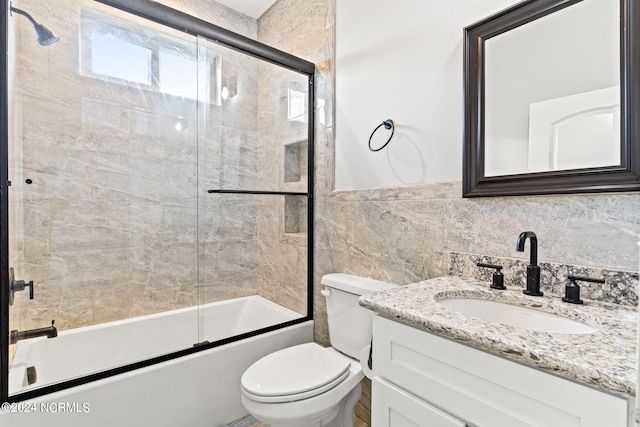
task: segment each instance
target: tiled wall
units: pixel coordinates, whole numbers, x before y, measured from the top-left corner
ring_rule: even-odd
[[[606,267],[610,269],[638,270],[638,247],[636,243],[640,238],[640,194],[611,194],[460,199],[460,182],[410,188],[352,192],[328,193],[320,215],[319,236],[318,244],[326,256],[320,256],[322,269],[351,272],[405,284],[447,273],[447,256],[449,252],[469,253],[526,259],[529,255],[515,252],[515,242],[521,231],[532,230],[538,235],[538,256],[540,260],[576,265]]]

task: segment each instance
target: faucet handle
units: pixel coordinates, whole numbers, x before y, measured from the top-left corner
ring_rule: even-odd
[[[580,287],[575,281],[583,281],[595,283],[605,283],[604,279],[586,277],[582,276],[568,275],[567,277],[570,283],[565,286],[565,291],[566,295],[561,299],[565,302],[575,304],[583,304],[583,300],[580,297]]]
[[[504,276],[501,270],[503,267],[498,265],[482,263],[477,263],[477,266],[480,267],[496,269],[496,270],[493,274],[493,279],[490,288],[500,290],[505,290],[506,288],[504,285]]]
[[[15,292],[23,291],[27,286],[29,289],[29,299],[34,300],[34,285],[33,281],[26,282],[23,280],[15,280],[14,270],[13,267],[10,267],[9,272],[9,305],[13,305],[14,301],[14,296]]]

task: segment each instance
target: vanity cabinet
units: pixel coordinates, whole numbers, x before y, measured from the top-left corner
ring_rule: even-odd
[[[372,414],[372,427],[411,427],[416,426],[459,427],[463,426],[494,427],[518,427],[522,426],[555,427],[628,427],[634,425],[628,414],[631,404],[630,399],[606,393],[485,352],[380,316],[374,316]]]
[[[452,427],[463,427],[468,426],[464,421],[458,419],[384,380],[376,377],[372,381],[374,392],[372,398],[372,418],[374,427],[402,427],[425,426]]]

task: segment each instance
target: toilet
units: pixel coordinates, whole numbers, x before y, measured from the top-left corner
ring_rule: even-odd
[[[279,350],[262,358],[249,367],[241,378],[242,402],[248,412],[257,419],[274,427],[353,427],[353,409],[361,394],[361,381],[364,375],[358,358],[364,347],[369,346],[372,336],[372,313],[358,305],[358,296],[397,287],[392,284],[354,275],[334,273],[323,276],[321,283],[325,286],[321,293],[326,299],[331,347],[326,348],[314,343],[308,343]]]

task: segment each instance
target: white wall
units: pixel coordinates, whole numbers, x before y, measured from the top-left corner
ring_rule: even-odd
[[[392,2],[380,0],[336,0],[336,152],[335,189],[358,189],[412,184],[457,181],[462,180],[463,58],[463,28],[517,2],[517,0],[397,0]],[[396,122],[396,134],[388,146],[380,152],[369,152],[368,138],[374,128],[388,117]]]

